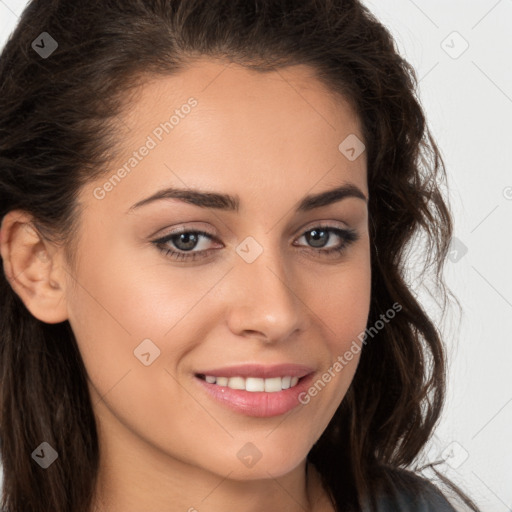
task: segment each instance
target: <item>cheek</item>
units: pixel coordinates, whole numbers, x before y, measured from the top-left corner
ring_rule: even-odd
[[[138,382],[135,390],[130,391],[133,401],[140,396],[142,403],[147,402],[157,388],[168,391],[179,388],[166,370],[174,375],[182,358],[205,338],[218,316],[211,314],[212,302],[208,300],[208,293],[226,270],[213,271],[196,267],[192,270],[174,268],[172,273],[168,263],[145,250],[136,251],[119,241],[106,244],[107,250],[101,250],[102,243],[96,239],[94,246],[98,250],[89,250],[87,258],[83,259],[75,277],[78,284],[68,298],[69,320],[77,341],[81,356],[94,391],[101,396],[107,394],[111,401],[116,395],[122,401],[122,396],[134,383]]]
[[[88,257],[84,258],[77,275],[77,280],[80,284],[71,298],[71,316],[79,328],[98,333],[102,332],[119,335],[110,338],[122,337],[128,340],[124,348],[135,347],[136,342],[148,337],[161,337],[191,310],[204,293],[208,283],[198,287],[197,281],[190,280],[190,273],[175,271],[171,280],[168,266],[163,259],[155,258],[150,249],[136,250],[126,244],[115,241],[108,244],[108,250],[98,252],[101,256],[97,255],[94,250],[89,250]]]
[[[332,352],[338,355],[346,350],[353,340],[357,340],[359,335],[366,329],[370,305],[370,280],[363,274],[359,276],[355,271],[348,279],[339,280],[336,289],[331,289],[325,298],[322,316],[329,328],[331,335],[327,337]]]
[[[175,322],[174,317],[179,315],[184,307],[179,300],[171,300],[173,292],[177,297],[180,292],[171,290],[162,283],[148,281],[142,266],[137,266],[126,258],[119,258],[122,253],[112,250],[98,252],[99,256],[92,251],[83,260],[75,276],[77,284],[67,298],[68,304],[69,321],[75,335],[88,375],[100,393],[105,393],[127,372],[144,366],[134,352],[144,339],[154,340],[157,347],[162,333],[170,329]],[[177,315],[172,315],[175,307]],[[156,356],[154,346],[152,356]]]
[[[371,272],[370,257],[367,244],[363,244],[352,253],[350,258],[329,270],[329,273],[311,275],[306,285],[304,294],[308,308],[312,312],[311,317],[323,345],[309,346],[311,351],[309,357],[314,359],[322,351],[324,355],[324,365],[319,376],[321,383],[317,381],[303,401],[319,404],[321,400],[324,408],[322,415],[325,426],[344,396],[355,374],[361,353],[364,348],[362,343],[368,320],[371,295]]]
[[[329,360],[320,378],[330,389],[332,400],[326,411],[326,417],[332,415],[344,396],[353,379],[364,346],[362,342],[367,325],[370,306],[371,292],[371,270],[369,254],[362,250],[357,258],[352,259],[345,268],[341,268],[327,280],[322,293],[317,294],[315,311],[319,312],[325,342]],[[323,389],[321,382],[316,389]]]
[[[371,297],[371,270],[369,254],[363,245],[346,264],[342,263],[335,271],[319,280],[323,286],[317,287],[314,296],[314,309],[324,327],[324,338],[327,342],[332,356],[336,356],[344,352],[359,335],[364,332],[367,324]]]

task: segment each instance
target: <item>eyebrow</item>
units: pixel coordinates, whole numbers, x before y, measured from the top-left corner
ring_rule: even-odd
[[[172,187],[164,189],[158,191],[152,195],[136,203],[129,208],[127,213],[158,200],[169,199],[177,199],[190,204],[203,208],[239,212],[240,201],[239,197],[220,193],[203,191],[194,189],[181,189]],[[333,189],[319,193],[306,196],[300,202],[297,208],[297,212],[307,212],[317,208],[326,206],[350,197],[355,197],[367,202],[368,200],[364,193],[354,184],[348,183]]]

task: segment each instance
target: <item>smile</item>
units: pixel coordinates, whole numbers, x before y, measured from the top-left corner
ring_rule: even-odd
[[[201,374],[197,376],[209,383],[238,390],[243,390],[251,392],[266,392],[270,393],[277,392],[287,389],[292,388],[297,385],[299,378],[290,376],[267,378],[249,377],[245,378],[240,376],[228,377],[204,375]]]

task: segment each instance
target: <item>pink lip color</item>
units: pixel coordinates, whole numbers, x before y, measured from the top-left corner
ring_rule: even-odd
[[[221,386],[209,383],[196,376],[195,379],[210,396],[222,404],[235,411],[253,417],[271,417],[283,414],[302,404],[299,400],[299,395],[307,390],[315,374],[312,372],[300,379],[296,386],[276,392],[253,392],[232,389],[226,386]],[[250,376],[258,377],[253,372]],[[289,375],[280,373],[279,376]],[[239,375],[244,376],[239,373],[231,376]],[[223,376],[229,376],[224,373]]]

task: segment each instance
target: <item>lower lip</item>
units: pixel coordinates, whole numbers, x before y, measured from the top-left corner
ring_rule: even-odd
[[[271,417],[281,415],[290,411],[296,407],[303,404],[299,400],[299,395],[307,390],[313,378],[314,372],[300,379],[294,387],[276,392],[251,392],[243,390],[237,390],[224,386],[209,383],[202,379],[196,376],[195,378],[209,395],[232,410],[249,416],[258,417]]]

